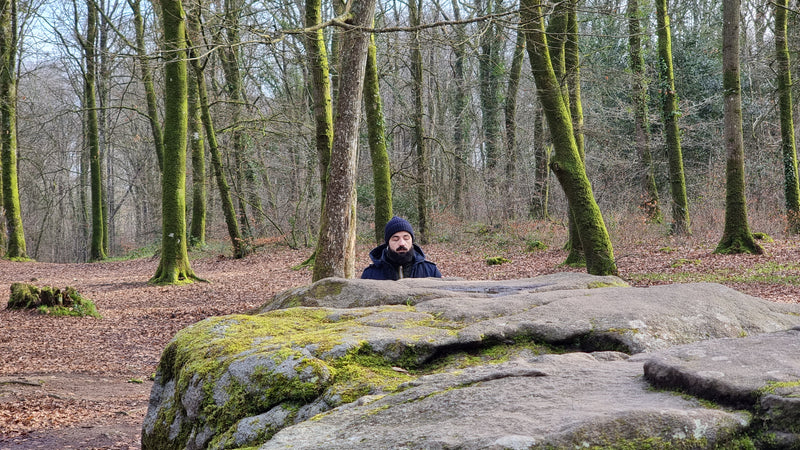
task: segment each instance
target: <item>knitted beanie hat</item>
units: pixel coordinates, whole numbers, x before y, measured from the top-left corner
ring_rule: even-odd
[[[406,220],[402,218],[395,216],[387,223],[384,230],[384,234],[385,242],[388,243],[391,237],[396,233],[401,231],[405,231],[409,233],[414,239],[414,234],[413,229],[410,223]]]

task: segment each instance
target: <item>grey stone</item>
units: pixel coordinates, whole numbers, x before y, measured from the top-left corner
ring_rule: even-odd
[[[261,450],[291,448],[300,449],[324,448],[329,449],[461,448],[465,449],[504,448],[579,448],[583,446],[633,441],[640,436],[650,436],[663,442],[677,444],[703,439],[711,445],[721,442],[744,429],[749,423],[748,415],[701,407],[696,403],[671,394],[651,391],[641,377],[641,364],[624,361],[600,361],[587,353],[531,357],[498,365],[471,368],[460,371],[422,377],[400,392],[384,396],[366,404],[338,408],[316,418],[282,430],[261,446]]]
[[[264,448],[321,448],[527,448],[629,444],[643,438],[690,446],[702,441],[723,445],[750,425],[749,413],[702,407],[696,400],[650,389],[642,375],[646,364],[656,369],[662,360],[672,371],[683,362],[669,351],[715,355],[702,370],[704,383],[715,386],[718,378],[736,379],[722,357],[761,368],[762,379],[746,385],[747,407],[757,424],[766,424],[775,442],[796,442],[796,405],[796,342],[776,343],[800,332],[784,330],[800,326],[800,306],[770,303],[719,285],[706,283],[639,288],[627,287],[617,277],[594,277],[584,274],[559,274],[522,280],[480,282],[440,279],[413,279],[396,282],[330,279],[280,294],[257,314],[208,318],[182,331],[170,342],[157,374],[143,426],[143,449],[157,449],[163,446],[232,448],[264,442]],[[353,386],[339,376],[347,359],[370,358],[371,364],[389,364],[381,369],[365,366],[361,369],[376,372]],[[464,353],[486,350],[498,345],[508,349],[513,360],[502,364],[483,364]],[[579,353],[537,356],[525,343],[532,340]],[[279,420],[264,420],[274,408],[291,408],[292,414]],[[393,373],[407,381],[399,387],[389,382]],[[773,355],[759,360],[755,354]]]
[[[649,355],[640,355],[633,358],[644,361],[644,374],[646,379],[655,386],[677,390],[737,408],[741,408],[759,411],[768,430],[782,435],[784,440],[791,440],[800,447],[800,330],[793,330],[763,334],[741,338],[717,339],[679,346]]]

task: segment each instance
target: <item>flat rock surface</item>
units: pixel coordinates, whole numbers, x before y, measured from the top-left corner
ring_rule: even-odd
[[[401,392],[340,407],[312,420],[284,429],[263,445],[260,449],[303,448],[345,449],[350,448],[390,449],[409,448],[526,449],[535,446],[581,447],[584,442],[611,443],[623,438],[632,439],[638,436],[651,436],[667,441],[695,438],[711,442],[741,430],[749,422],[746,416],[720,410],[703,408],[695,402],[668,393],[651,391],[641,377],[641,363],[633,363],[622,359],[610,361],[582,353],[533,356],[494,366],[477,367],[457,372],[426,376],[412,383]]]

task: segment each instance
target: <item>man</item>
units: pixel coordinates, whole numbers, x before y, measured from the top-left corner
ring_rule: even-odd
[[[426,260],[425,255],[420,247],[413,243],[414,235],[411,224],[406,220],[399,217],[394,217],[385,225],[384,234],[385,243],[373,249],[369,254],[372,264],[365,269],[362,274],[361,279],[394,280],[405,278],[442,277],[442,275],[434,263]]]

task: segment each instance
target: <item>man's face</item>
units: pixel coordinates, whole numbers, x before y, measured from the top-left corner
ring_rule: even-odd
[[[412,247],[412,235],[405,231],[401,231],[396,233],[391,236],[388,243],[389,249],[397,253],[402,254],[408,252]]]

